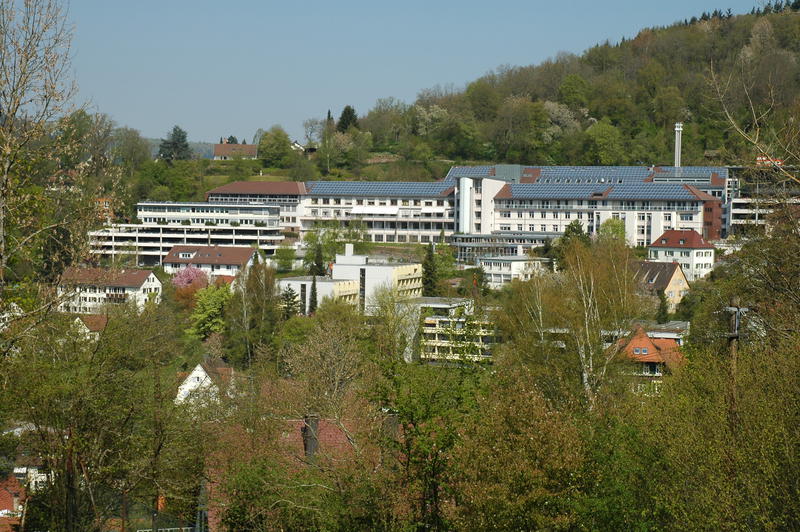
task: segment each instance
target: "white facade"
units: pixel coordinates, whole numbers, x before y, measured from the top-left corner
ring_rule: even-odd
[[[132,302],[141,312],[147,302],[152,299],[156,303],[160,302],[162,288],[162,284],[151,271],[144,281],[139,286],[121,286],[117,283],[105,284],[102,280],[95,282],[71,282],[59,285],[58,292],[60,300],[59,311],[83,314],[99,314],[105,305]]]
[[[229,366],[219,361],[215,364],[207,362],[197,364],[179,385],[175,403],[179,404],[187,401],[202,400],[216,401],[219,397],[221,385],[228,396],[232,396],[234,388],[234,372]]]
[[[248,248],[221,246],[206,246],[197,248],[187,247],[173,248],[162,262],[163,270],[169,274],[174,274],[191,265],[205,273],[210,279],[217,276],[229,276],[234,277],[251,266],[254,262],[255,252],[254,248]],[[249,255],[249,259],[244,260],[241,255]],[[177,261],[172,255],[177,254]],[[227,256],[233,251],[235,255]]]
[[[375,296],[383,289],[394,290],[401,298],[410,298],[422,296],[422,265],[418,263],[403,264],[383,262],[371,262],[368,256],[354,255],[352,244],[347,244],[345,254],[338,254],[332,268],[332,279],[344,279],[358,282],[359,294],[358,300],[360,308],[370,314],[376,306]]]
[[[134,255],[140,265],[157,265],[174,245],[219,246],[256,246],[268,255],[273,254],[284,238],[280,233],[279,207],[265,205],[219,204],[196,202],[140,202],[137,206],[137,213],[140,223],[132,224],[114,224],[89,233],[93,253],[99,256],[112,257]]]
[[[679,247],[650,247],[648,253],[649,259],[658,262],[677,262],[681,266],[688,281],[692,282],[704,278],[713,270],[714,260],[714,249],[690,249]]]
[[[487,284],[491,289],[499,289],[513,280],[528,281],[534,276],[553,270],[552,259],[533,257],[486,257],[479,259],[478,264],[484,271]]]

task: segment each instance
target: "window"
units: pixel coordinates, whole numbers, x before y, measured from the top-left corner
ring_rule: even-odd
[[[648,352],[648,348],[641,348],[641,354],[647,354]]]
[[[546,225],[542,224],[541,226],[540,224],[540,231],[545,232],[546,232]]]
[[[635,354],[640,354],[640,348],[635,348],[633,349],[634,353]]]

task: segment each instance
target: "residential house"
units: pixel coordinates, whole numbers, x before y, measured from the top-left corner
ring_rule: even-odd
[[[636,280],[645,293],[658,297],[659,293],[663,292],[667,300],[669,312],[674,312],[677,306],[688,291],[689,287],[688,281],[680,264],[676,262],[635,261],[633,265]]]
[[[161,300],[162,284],[152,271],[139,269],[114,269],[69,267],[63,272],[57,293],[61,299],[59,311],[86,314],[99,314],[104,305],[133,302],[139,310],[143,309],[146,302],[152,299],[157,303]]]
[[[0,480],[0,532],[16,530],[22,516],[26,495],[25,486],[12,472],[4,479]]]
[[[96,314],[81,314],[75,320],[76,326],[87,338],[96,340],[105,329],[108,322],[108,316]]]
[[[231,394],[233,390],[235,375],[234,369],[220,359],[209,359],[198,364],[188,373],[179,374],[180,384],[179,384],[175,401],[178,404],[200,397],[212,400],[218,399],[221,393]]]
[[[223,142],[223,143],[214,145],[213,150],[213,160],[228,160],[237,158],[244,159],[257,159],[258,144],[240,144]]]
[[[211,279],[218,276],[235,276],[253,264],[256,251],[253,247],[227,246],[193,246],[179,245],[173,247],[162,260],[162,265],[166,273],[174,274],[190,265],[203,271]]]
[[[692,230],[670,230],[665,232],[648,246],[648,256],[651,261],[662,262],[678,262],[681,266],[688,281],[692,282],[703,278],[711,272],[715,261],[714,256],[714,246],[696,231]]]
[[[658,393],[660,384],[664,376],[675,369],[683,363],[684,359],[677,341],[671,338],[660,338],[649,335],[642,326],[638,326],[630,338],[621,340],[625,344],[621,351],[633,365],[632,374],[636,377],[635,389],[638,393],[649,394]]]

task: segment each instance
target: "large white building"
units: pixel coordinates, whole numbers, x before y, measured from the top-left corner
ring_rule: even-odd
[[[206,203],[171,203],[143,202],[138,205],[139,224],[117,224],[92,234],[95,252],[110,256],[135,252],[141,263],[157,264],[172,245],[256,245],[271,255],[282,237],[280,231],[302,234],[332,224],[361,227],[370,241],[381,243],[426,243],[448,238],[457,248],[459,261],[475,265],[481,256],[524,255],[529,249],[561,235],[568,224],[578,219],[586,231],[593,234],[607,218],[624,220],[627,239],[633,245],[648,245],[654,237],[669,229],[695,230],[710,240],[721,237],[722,207],[735,193],[734,180],[729,179],[726,167],[559,167],[504,165],[452,167],[444,179],[436,182],[319,181],[307,182],[235,182],[208,191]]]
[[[278,289],[282,292],[290,288],[295,293],[300,304],[300,313],[308,314],[311,304],[312,285],[316,284],[316,306],[320,305],[325,298],[333,299],[356,305],[359,301],[359,284],[357,280],[339,279],[334,279],[328,276],[297,276],[278,279]]]
[[[158,303],[161,296],[162,284],[151,270],[125,269],[82,268],[68,267],[62,275],[58,290],[60,300],[59,311],[86,314],[99,314],[105,305],[132,302],[139,310],[143,309],[146,302],[151,299]]]
[[[257,247],[272,256],[284,238],[280,231],[279,207],[261,204],[231,203],[222,204],[205,202],[158,202],[146,201],[137,204],[137,217],[140,223],[110,224],[102,229],[90,232],[92,251],[95,255],[115,258],[121,256],[134,256],[140,265],[158,265],[174,245],[200,246],[234,246]]]

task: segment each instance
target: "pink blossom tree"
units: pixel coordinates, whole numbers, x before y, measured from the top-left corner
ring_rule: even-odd
[[[171,282],[177,288],[184,288],[193,285],[198,285],[202,287],[208,285],[208,278],[205,272],[193,266],[190,265],[180,270],[173,276]]]

